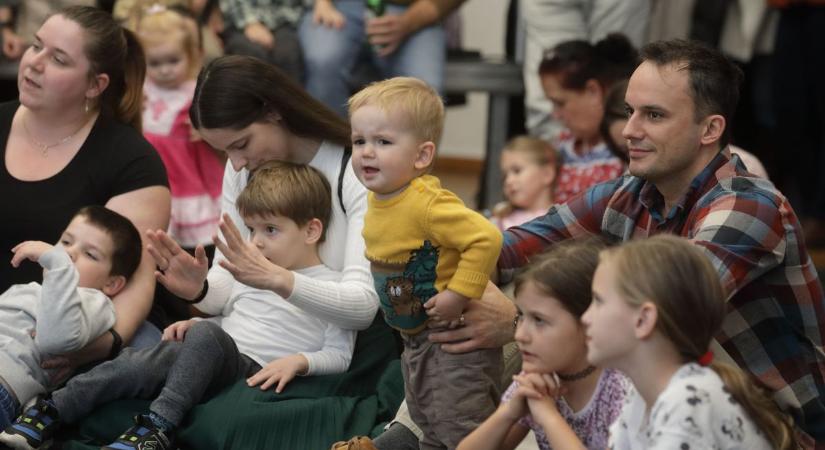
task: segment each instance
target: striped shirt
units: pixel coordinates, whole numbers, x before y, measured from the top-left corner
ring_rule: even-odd
[[[775,399],[794,416],[797,425],[818,440],[825,440],[825,355],[823,349],[825,318],[825,300],[816,270],[805,248],[797,218],[786,198],[769,181],[749,175],[737,156],[730,160],[721,152],[691,183],[689,188],[667,215],[663,217],[664,199],[653,184],[629,175],[597,185],[564,204],[554,206],[544,216],[504,232],[504,244],[498,264],[503,282],[512,278],[513,269],[526,265],[529,257],[564,239],[597,233],[611,240],[624,241],[665,233],[684,236],[704,249],[718,271],[728,297],[728,312],[717,340],[733,359],[775,392]]]

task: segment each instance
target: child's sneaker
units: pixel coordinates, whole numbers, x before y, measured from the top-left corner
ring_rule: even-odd
[[[332,445],[331,450],[377,450],[370,438],[363,436],[359,437],[354,437],[347,442],[341,441],[337,442]]]
[[[44,399],[40,399],[22,414],[0,434],[0,443],[10,448],[18,450],[33,450],[47,447],[60,425],[58,412],[53,405]]]
[[[171,436],[165,432],[155,427],[149,419],[144,415],[138,415],[134,417],[135,425],[122,434],[116,441],[101,448],[105,450],[169,450],[173,449]]]

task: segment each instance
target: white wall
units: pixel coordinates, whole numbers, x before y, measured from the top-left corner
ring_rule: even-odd
[[[467,105],[449,107],[447,111],[444,136],[439,150],[440,156],[469,159],[483,159],[486,145],[487,93],[469,93]],[[504,47],[506,16],[509,0],[467,0],[461,8],[463,48],[480,50],[484,56],[495,57],[504,57]]]

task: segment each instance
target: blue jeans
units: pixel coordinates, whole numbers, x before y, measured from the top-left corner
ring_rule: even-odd
[[[15,399],[1,383],[0,386],[0,431],[4,430],[7,427],[17,418],[19,405]]]
[[[368,45],[365,30],[365,9],[363,0],[341,0],[335,2],[335,6],[346,18],[345,26],[339,30],[312,23],[312,11],[306,12],[299,25],[299,38],[304,56],[306,83],[307,91],[343,117],[347,116],[346,104],[350,94],[350,77],[362,51]],[[426,82],[438,91],[442,91],[446,55],[445,35],[441,22],[419,30],[407,38],[396,51],[386,57],[379,57],[370,51],[371,60],[383,77],[406,76],[416,77]],[[402,14],[407,7],[387,4],[386,14]]]
[[[129,346],[137,350],[148,348],[157,345],[160,341],[163,333],[156,327],[148,321],[144,321],[144,322],[135,333]]]

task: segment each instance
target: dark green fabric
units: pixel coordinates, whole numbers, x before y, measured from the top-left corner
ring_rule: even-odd
[[[179,430],[178,443],[184,448],[211,450],[220,449],[294,449],[303,450],[328,449],[334,441],[348,440],[351,436],[378,434],[381,425],[393,417],[403,398],[403,383],[395,340],[391,330],[379,315],[369,329],[359,332],[350,369],[345,374],[298,378],[294,379],[281,394],[247,387],[244,380],[240,380],[217,395],[193,409]],[[113,402],[100,408],[80,423],[72,433],[72,440],[63,447],[69,449],[90,449],[89,443],[105,444],[114,441],[119,434],[131,426],[133,415],[147,411],[149,401],[129,399]]]

